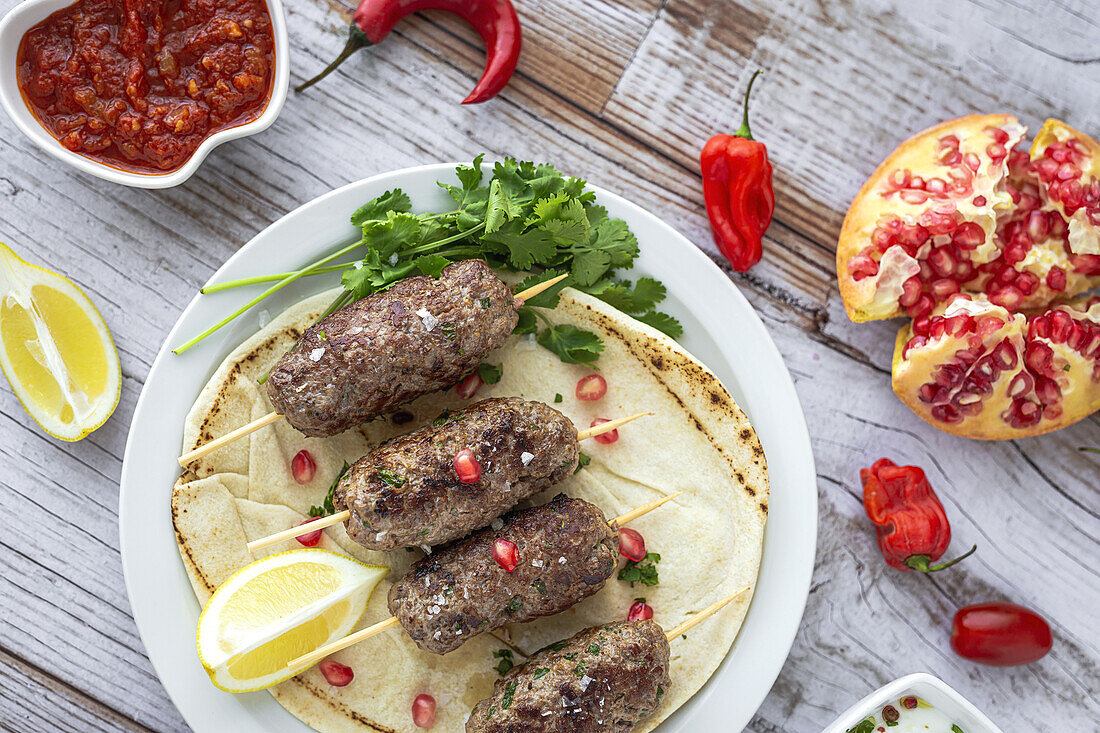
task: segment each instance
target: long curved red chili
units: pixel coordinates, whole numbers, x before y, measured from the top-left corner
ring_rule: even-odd
[[[954,565],[975,551],[976,546],[963,555],[950,561],[934,565],[947,549],[951,539],[951,530],[943,507],[930,485],[922,469],[915,466],[898,466],[884,457],[860,472],[864,489],[863,501],[866,514],[875,525],[880,549],[887,563],[898,570],[907,571],[934,572]]]
[[[762,258],[762,238],[772,219],[775,203],[772,181],[772,167],[768,159],[766,146],[752,137],[748,120],[748,100],[754,80],[763,72],[758,70],[753,74],[745,94],[742,125],[734,134],[716,134],[708,140],[700,155],[705,203],[715,243],[734,269],[743,273]]]
[[[302,91],[328,75],[357,50],[381,43],[399,21],[408,15],[425,10],[439,10],[452,13],[464,19],[477,30],[486,46],[487,60],[483,74],[475,87],[462,103],[469,104],[484,102],[499,93],[509,81],[517,65],[522,43],[522,34],[518,17],[510,0],[362,0],[355,11],[345,47],[335,60],[318,75],[296,87],[296,91]]]

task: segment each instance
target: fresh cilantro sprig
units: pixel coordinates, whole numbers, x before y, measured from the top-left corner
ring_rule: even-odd
[[[358,208],[350,220],[362,232],[359,240],[298,271],[225,283],[207,288],[204,292],[263,282],[277,282],[268,291],[200,336],[205,337],[286,284],[302,277],[340,270],[344,291],[331,305],[325,314],[384,289],[409,276],[420,274],[437,277],[449,263],[468,258],[484,258],[494,269],[531,273],[517,286],[518,290],[558,274],[569,274],[565,280],[530,301],[521,311],[516,333],[536,333],[537,342],[568,363],[593,365],[604,346],[597,335],[569,325],[538,324],[535,308],[554,308],[562,288],[569,285],[595,296],[675,338],[683,332],[679,322],[656,308],[666,298],[665,286],[645,276],[630,284],[618,274],[631,268],[639,253],[637,239],[623,220],[611,218],[582,179],[564,176],[551,165],[506,159],[487,169],[480,154],[469,164],[456,167],[457,183],[439,182],[455,206],[446,212],[413,213],[410,197],[400,189],[389,190]],[[355,251],[359,260],[333,265],[333,260]],[[201,337],[186,343],[189,348]]]
[[[333,502],[334,493],[337,486],[350,468],[349,464],[345,461],[341,470],[335,478],[329,488],[325,498],[320,506],[312,506],[309,511],[309,517],[324,517],[335,513],[335,508]]]
[[[639,582],[647,586],[653,586],[658,585],[659,581],[656,563],[660,563],[660,554],[651,552],[646,554],[642,561],[635,562],[630,559],[618,573],[618,580],[628,582],[632,587]]]

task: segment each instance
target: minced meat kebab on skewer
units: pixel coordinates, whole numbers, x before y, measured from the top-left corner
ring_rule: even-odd
[[[615,571],[619,554],[638,561],[645,555],[644,543],[636,533],[618,528],[681,495],[677,492],[608,521],[602,511],[592,503],[560,494],[547,504],[506,514],[491,525],[418,561],[389,589],[388,606],[393,616],[293,661],[287,666],[294,667],[312,664],[337,651],[396,626],[400,625],[422,650],[445,655],[475,636],[510,624],[524,622],[563,611],[599,591]]]
[[[710,616],[745,592],[746,588],[722,599],[667,633],[651,619],[619,622],[584,629],[569,639],[552,645],[534,654],[495,683],[492,695],[476,704],[466,724],[466,733],[627,733],[655,711],[672,683],[670,676],[670,642]]]
[[[514,295],[483,260],[466,260],[446,266],[438,279],[425,276],[409,277],[382,291],[343,307],[307,329],[300,340],[273,366],[265,385],[275,411],[179,457],[182,466],[219,447],[285,417],[291,425],[308,436],[323,437],[334,435],[389,411],[424,394],[450,387],[475,370],[486,354],[504,344],[518,322],[518,310],[525,301],[566,276],[551,279]]]
[[[486,399],[392,440],[358,460],[338,481],[332,496],[337,513],[249,543],[250,551],[345,521],[348,536],[367,549],[384,551],[417,546],[428,547],[457,539],[485,525],[514,506],[570,476],[577,468],[579,453],[578,441],[616,428],[640,415],[612,420],[579,433],[567,417],[544,403],[510,397]]]

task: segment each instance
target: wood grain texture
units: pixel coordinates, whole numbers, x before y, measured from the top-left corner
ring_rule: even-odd
[[[844,210],[864,178],[905,134],[968,111],[1013,110],[1033,129],[1049,114],[1090,132],[1099,132],[1100,8],[1091,0],[1021,3],[1004,0],[742,0],[516,1],[527,34],[519,72],[500,98],[476,107],[459,107],[485,61],[476,33],[448,16],[431,13],[401,24],[386,44],[360,54],[308,94],[291,94],[277,123],[263,134],[220,147],[185,186],[157,193],[110,186],[55,163],[0,118],[0,237],[31,260],[72,276],[96,302],[115,335],[124,371],[122,402],[107,425],[79,444],[61,444],[41,434],[7,388],[0,392],[0,510],[19,524],[0,539],[0,727],[15,730],[180,730],[186,727],[150,668],[131,618],[117,550],[117,485],[128,423],[153,357],[182,308],[220,263],[263,227],[296,206],[343,183],[391,169],[488,153],[546,160],[648,207],[716,258],[700,201],[697,152],[710,133],[736,127],[742,89],[753,68],[767,68],[753,99],[753,128],[775,161],[778,208],[763,262],[747,275],[730,275],[758,310],[788,363],[804,405],[818,463],[820,516],[817,566],[805,618],[786,667],[748,730],[812,733],[867,691],[906,672],[929,670],[958,688],[1008,730],[1091,729],[1100,715],[1100,640],[1092,616],[1100,601],[1100,500],[1097,495],[1100,460],[1075,448],[1100,444],[1100,416],[1046,437],[978,445],[939,433],[913,417],[890,393],[889,368],[895,323],[854,326],[845,317],[833,284],[833,248]],[[955,553],[979,543],[977,556],[932,579],[894,571],[883,565],[860,507],[857,468],[883,456],[924,466],[953,520]],[[1057,647],[1037,665],[1009,670],[975,667],[951,654],[947,634],[953,610],[963,604],[1002,597],[1032,606],[1052,620]],[[341,46],[349,5],[329,0],[302,0],[287,7],[295,82],[316,73]]]

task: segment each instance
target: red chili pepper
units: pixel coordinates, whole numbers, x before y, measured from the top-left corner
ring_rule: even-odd
[[[484,102],[499,93],[509,81],[517,65],[522,43],[519,19],[510,0],[361,0],[354,14],[347,43],[335,60],[318,75],[296,87],[296,91],[302,91],[326,76],[359,49],[381,43],[397,23],[409,14],[425,10],[439,10],[453,13],[470,23],[481,36],[486,46],[487,60],[483,74],[474,89],[462,103],[467,104]]]
[[[940,558],[949,546],[951,537],[950,527],[942,505],[933,491],[922,469],[915,466],[898,466],[888,459],[883,458],[875,462],[870,469],[862,469],[860,473],[864,488],[863,501],[866,513],[875,525],[880,549],[889,565],[903,571],[934,572],[953,565],[976,551],[976,546],[963,555],[950,561],[936,565],[931,564]]]
[[[766,146],[752,137],[748,120],[748,100],[754,80],[761,73],[758,69],[751,78],[744,99],[743,121],[740,128],[732,135],[718,134],[709,139],[701,153],[704,200],[714,239],[720,251],[736,271],[745,272],[762,258],[762,238],[772,219],[775,203],[772,182],[772,168],[768,159]]]

